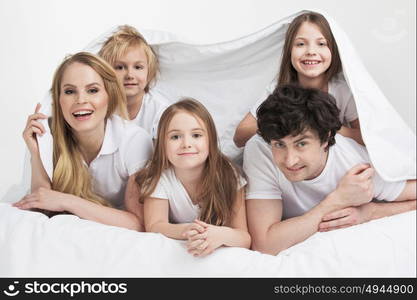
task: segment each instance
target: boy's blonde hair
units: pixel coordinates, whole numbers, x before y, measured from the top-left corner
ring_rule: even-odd
[[[110,37],[107,40],[103,45],[101,49],[98,54],[100,56],[107,61],[110,65],[114,66],[115,62],[126,53],[129,48],[137,46],[141,47],[144,51],[148,61],[148,66],[147,83],[145,89],[146,94],[150,88],[150,84],[152,84],[156,78],[158,70],[158,62],[156,54],[154,52],[143,36],[133,27],[128,25],[122,25],[124,26],[119,26],[117,31]]]

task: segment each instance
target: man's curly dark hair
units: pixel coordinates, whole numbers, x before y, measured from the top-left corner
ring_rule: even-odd
[[[278,86],[273,92],[260,106],[257,110],[257,121],[258,129],[257,133],[269,144],[272,140],[279,140],[289,135],[296,136],[310,129],[317,134],[320,140],[321,144],[328,142],[327,148],[335,144],[335,135],[342,125],[339,119],[340,112],[335,103],[334,97],[317,89],[305,88],[293,84]]]

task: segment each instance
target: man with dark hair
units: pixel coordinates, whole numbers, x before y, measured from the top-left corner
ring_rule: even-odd
[[[290,85],[278,87],[257,110],[258,133],[246,145],[244,155],[244,170],[248,178],[247,201],[248,227],[252,237],[252,248],[265,253],[274,254],[304,240],[316,232],[342,228],[375,219],[415,209],[416,205],[416,180],[392,182],[384,181],[372,168],[366,148],[352,140],[336,133],[342,125],[339,119],[339,111],[330,94],[314,89],[308,89]],[[370,202],[373,198],[390,202]]]

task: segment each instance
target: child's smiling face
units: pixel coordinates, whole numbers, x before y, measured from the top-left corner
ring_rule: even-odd
[[[317,25],[309,22],[304,22],[300,27],[294,39],[291,52],[291,62],[298,74],[298,78],[300,82],[313,79],[317,79],[319,77],[324,77],[324,75],[330,66],[332,58],[331,52],[328,46],[328,42],[323,35]]]
[[[205,163],[209,154],[209,145],[207,129],[202,120],[189,113],[182,111],[177,112],[169,123],[166,138],[166,151],[167,157],[170,162],[175,168],[186,169],[191,169],[204,166]]]
[[[128,102],[132,99],[142,98],[145,92],[145,89],[148,83],[148,60],[145,52],[142,46],[133,46],[128,48],[125,54],[115,61],[113,68],[115,69],[118,79],[122,84],[124,88]]]

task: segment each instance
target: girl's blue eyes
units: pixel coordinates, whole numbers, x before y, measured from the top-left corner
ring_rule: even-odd
[[[300,47],[305,46],[305,43],[299,43],[295,44],[296,47]],[[328,45],[325,43],[320,43],[319,42],[318,46],[324,47]]]
[[[182,136],[178,135],[173,135],[169,137],[171,138],[169,139],[173,140],[177,140]],[[196,133],[195,133],[191,135],[193,138],[198,138],[202,137],[202,134]]]

